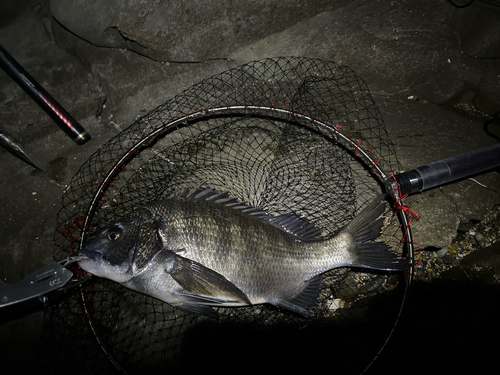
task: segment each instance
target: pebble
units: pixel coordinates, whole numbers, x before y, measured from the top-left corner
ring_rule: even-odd
[[[475,235],[474,236],[475,239],[481,248],[485,248],[485,238],[483,234],[478,231],[477,231]]]
[[[342,300],[338,298],[336,298],[328,302],[328,308],[331,310],[336,310],[343,307],[344,304]]]
[[[441,258],[445,256],[447,253],[448,255],[448,247],[444,247],[442,248],[436,252],[439,257]]]

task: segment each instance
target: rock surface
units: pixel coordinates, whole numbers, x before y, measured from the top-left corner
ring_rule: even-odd
[[[500,139],[500,127],[490,124],[486,133],[482,127],[500,107],[500,52],[499,3],[476,1],[466,8],[457,8],[445,0],[275,1],[141,1],[21,0],[0,3],[0,44],[92,134],[92,141],[76,147],[7,75],[0,71],[0,125],[52,165],[45,175],[0,148],[0,166],[3,176],[0,183],[1,225],[0,277],[2,281],[14,283],[38,268],[52,261],[54,230],[62,196],[72,176],[94,151],[140,116],[202,79],[251,60],[287,55],[316,57],[347,65],[366,81],[381,112],[403,170],[409,170],[418,166],[491,144]],[[444,247],[456,240],[458,230],[489,218],[500,203],[500,178],[498,169],[410,197],[405,202],[423,217],[413,224],[414,239],[423,246]],[[38,353],[39,342],[30,336],[42,317],[39,313],[0,326],[0,334],[17,343],[0,348],[10,358],[17,358],[14,353]],[[498,268],[491,266],[488,270],[488,284],[498,280]],[[25,371],[37,369],[21,360],[16,361]],[[490,258],[485,251],[482,263]],[[18,336],[31,338],[16,341]]]

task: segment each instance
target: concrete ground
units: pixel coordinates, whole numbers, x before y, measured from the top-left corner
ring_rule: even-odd
[[[93,135],[85,145],[76,146],[7,75],[0,71],[0,126],[51,164],[47,173],[40,172],[7,152],[0,150],[0,205],[0,277],[3,282],[14,283],[53,260],[53,235],[62,195],[76,171],[99,146],[156,106],[202,79],[247,62],[267,57],[288,56],[305,56],[330,60],[349,66],[367,83],[383,117],[403,171],[494,143],[500,139],[500,127],[490,121],[500,105],[500,1],[475,1],[467,7],[457,7],[463,0],[295,1],[266,1],[120,2],[5,0],[0,6],[0,44]],[[414,351],[435,350],[446,366],[453,367],[450,355],[467,356],[467,345],[476,345],[471,354],[478,355],[477,343],[489,335],[472,337],[464,326],[477,324],[473,312],[493,309],[491,295],[498,296],[499,250],[492,245],[499,240],[500,177],[497,169],[410,197],[406,201],[422,218],[413,225],[414,239],[425,249],[417,273],[422,280],[445,279],[467,282],[467,295],[450,297],[445,310],[438,309],[441,298],[431,297],[435,303],[420,315],[408,311],[409,320],[416,319],[417,331],[405,332],[412,325],[403,323],[391,352],[380,359],[385,373],[397,372],[401,361],[389,359],[399,355],[399,343],[405,341],[405,334],[420,337],[414,342],[425,346]],[[2,324],[0,328],[3,363],[17,364],[21,374],[27,367],[13,358],[36,351],[40,344],[37,335],[42,314],[37,313]],[[426,323],[435,322],[437,316],[447,337],[431,332],[422,333]],[[464,333],[460,339],[452,336],[448,324],[457,324]],[[478,308],[467,307],[468,316],[462,315],[461,304],[472,300]],[[427,296],[419,291],[415,293],[414,308]],[[475,239],[477,231],[484,235],[486,243],[480,245]],[[499,334],[498,325],[492,320],[490,333]],[[424,369],[422,363],[408,359],[416,369]]]

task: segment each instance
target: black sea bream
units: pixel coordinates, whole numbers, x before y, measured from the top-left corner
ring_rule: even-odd
[[[148,204],[134,211],[127,217],[105,228],[82,248],[81,253],[89,258],[78,261],[81,268],[97,276],[113,280],[129,288],[159,299],[186,311],[213,316],[217,315],[211,306],[232,307],[268,303],[305,315],[311,315],[310,309],[316,305],[323,278],[323,273],[337,267],[351,266],[390,271],[402,271],[410,266],[408,260],[398,258],[389,251],[386,244],[372,241],[380,235],[383,219],[378,217],[385,211],[384,195],[379,196],[345,227],[331,238],[320,237],[321,230],[294,213],[274,217],[259,208],[250,207],[225,194],[199,186],[191,191],[184,190],[172,198]]]

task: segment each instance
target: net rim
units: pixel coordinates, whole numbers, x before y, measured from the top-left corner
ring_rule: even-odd
[[[103,177],[98,188],[95,192],[84,219],[83,228],[88,228],[99,205],[100,200],[106,192],[115,176],[119,173],[133,155],[140,153],[141,148],[145,147],[155,139],[179,124],[188,124],[189,120],[201,119],[206,116],[210,116],[222,112],[226,112],[245,111],[247,115],[252,112],[270,112],[284,114],[294,118],[304,120],[319,127],[323,128],[332,135],[329,136],[337,140],[340,139],[352,148],[355,156],[361,156],[367,166],[385,182],[388,180],[388,176],[382,168],[378,166],[378,160],[370,157],[370,151],[360,147],[361,139],[354,139],[347,135],[341,132],[341,125],[330,125],[326,122],[319,119],[310,114],[306,114],[293,110],[272,105],[268,106],[262,105],[237,104],[224,106],[205,108],[163,123],[163,125],[155,129],[138,141],[123,155],[117,160]],[[79,242],[79,248],[82,249],[87,232],[83,230]],[[400,200],[396,199],[397,204],[401,204]]]

